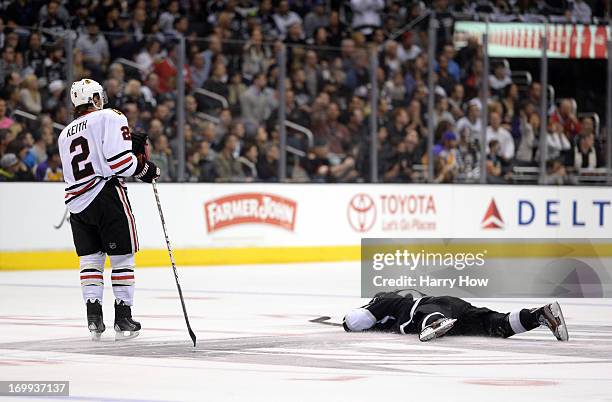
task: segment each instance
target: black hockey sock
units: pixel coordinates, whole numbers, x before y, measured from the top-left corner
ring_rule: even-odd
[[[532,312],[527,309],[522,309],[522,310],[509,313],[506,317],[510,327],[511,333],[505,335],[506,337],[532,330],[540,325],[537,319],[538,315],[536,311]]]
[[[540,326],[538,318],[540,309],[538,309],[533,312],[527,309],[522,309],[520,313],[520,319],[521,323],[526,330],[529,331],[536,328]]]

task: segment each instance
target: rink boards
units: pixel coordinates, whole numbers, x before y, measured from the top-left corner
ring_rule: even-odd
[[[447,238],[559,238],[598,239],[604,250],[612,250],[612,245],[603,239],[612,237],[612,187],[505,186],[324,184],[160,184],[159,189],[169,231],[179,265],[208,265],[359,260],[359,245],[362,237]],[[57,229],[65,212],[62,184],[42,183],[1,183],[2,205],[0,212],[0,269],[54,269],[77,265],[69,224],[65,222]],[[151,186],[132,182],[128,187],[136,221],[141,249],[137,263],[143,266],[161,266],[167,263],[165,245]],[[520,257],[520,247],[513,250]]]

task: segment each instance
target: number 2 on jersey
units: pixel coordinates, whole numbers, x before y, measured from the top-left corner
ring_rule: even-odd
[[[125,126],[122,126],[121,129],[122,135],[124,140],[128,141],[131,140],[131,136],[130,132],[129,127]]]
[[[82,170],[78,164],[87,160],[89,156],[90,152],[89,146],[86,137],[77,137],[71,142],[70,147],[70,152],[72,153],[76,151],[77,147],[80,147],[81,152],[75,155],[72,160],[71,164],[73,171],[74,179],[77,181],[92,175],[95,173],[91,161],[84,164]]]

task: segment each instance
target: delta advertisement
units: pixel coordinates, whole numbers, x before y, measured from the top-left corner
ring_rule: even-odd
[[[170,237],[175,248],[276,247],[315,246],[358,246],[362,238],[596,238],[609,238],[612,234],[612,187],[496,186],[445,185],[291,184],[159,184],[159,190]],[[2,183],[3,205],[0,211],[0,251],[39,250],[73,250],[72,237],[63,202],[63,186],[54,184]],[[136,220],[141,249],[163,249],[165,244],[151,187],[145,184],[128,184],[128,193]],[[27,227],[33,230],[13,230],[17,227]]]
[[[541,37],[546,29],[548,39],[547,54],[550,58],[573,59],[607,59],[607,39],[610,34],[610,28],[606,26],[594,25],[563,24],[515,23],[491,23],[459,21],[454,24],[454,44],[457,49],[463,48],[471,37],[482,43],[483,32],[488,32],[488,48],[489,56],[494,57],[537,58],[541,57]]]

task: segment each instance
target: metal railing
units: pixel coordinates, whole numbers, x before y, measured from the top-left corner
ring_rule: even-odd
[[[218,101],[222,104],[223,108],[229,108],[229,104],[228,100],[224,97],[223,96],[211,91],[202,88],[198,88],[193,91],[193,92],[204,96]]]

